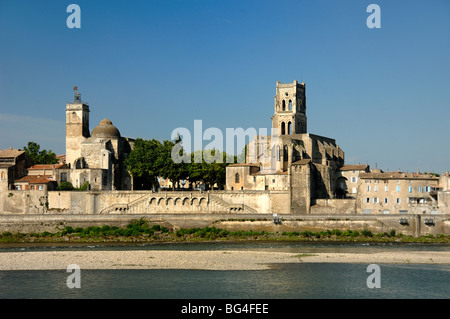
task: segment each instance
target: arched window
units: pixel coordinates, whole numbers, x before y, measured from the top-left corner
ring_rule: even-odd
[[[285,135],[286,134],[285,129],[286,131],[285,124],[283,121],[281,124],[281,135]]]
[[[292,100],[289,100],[289,110],[292,111]]]
[[[290,122],[288,122],[288,129],[287,130],[288,134],[292,134],[292,123]]]
[[[282,103],[282,111],[285,111],[285,100],[283,100]]]
[[[238,173],[236,173],[235,176],[235,183],[240,183],[240,177]]]

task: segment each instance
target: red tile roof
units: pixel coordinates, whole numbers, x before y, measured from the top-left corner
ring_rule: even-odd
[[[34,169],[38,170],[39,169],[55,169],[64,168],[65,164],[37,164],[28,168],[28,170],[32,170]]]
[[[14,158],[17,157],[22,154],[26,152],[18,149],[6,149],[4,150],[0,150],[0,157],[5,157],[9,158],[14,157]]]
[[[22,179],[15,180],[15,183],[19,183],[24,182],[31,184],[45,184],[55,181],[50,177],[52,176],[31,175],[27,175],[27,176],[20,178]]]

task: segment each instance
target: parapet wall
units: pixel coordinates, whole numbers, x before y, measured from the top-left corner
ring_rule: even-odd
[[[289,193],[285,191],[195,191],[189,192],[185,191],[171,192],[131,191],[107,191],[97,192],[91,191],[87,192],[71,191],[49,191],[44,198],[49,203],[45,205],[45,211],[30,210],[26,201],[18,201],[14,204],[16,208],[12,211],[11,199],[4,199],[9,203],[5,212],[12,213],[78,214],[98,215],[119,214],[183,214],[187,213],[206,214],[210,213],[253,214],[290,214]]]
[[[66,226],[77,227],[100,226],[106,225],[124,227],[133,219],[143,218],[148,221],[150,225],[157,224],[172,229],[212,226],[232,231],[239,230],[247,230],[277,232],[296,232],[309,231],[316,232],[337,229],[342,231],[353,230],[360,232],[366,228],[374,234],[381,233],[389,233],[393,230],[398,234],[417,236],[428,235],[450,234],[450,215],[435,216],[431,225],[422,215],[411,216],[406,222],[402,222],[400,215],[337,215],[333,217],[321,215],[296,216],[292,215],[280,215],[284,218],[279,222],[275,223],[270,215],[254,214],[193,214],[167,214],[139,215],[121,214],[99,215],[57,215],[26,215],[22,214],[0,215],[0,233],[7,231],[14,233],[18,232],[25,233],[39,233],[44,231],[55,232],[62,229]]]

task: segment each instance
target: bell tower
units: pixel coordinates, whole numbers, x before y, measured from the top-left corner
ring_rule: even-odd
[[[283,84],[278,81],[276,85],[276,92],[275,99],[274,114],[272,117],[272,127],[277,128],[280,136],[284,135],[299,134],[307,133],[306,101],[305,88],[305,83],[299,83],[295,79],[293,83]]]
[[[73,167],[74,163],[81,155],[81,142],[90,137],[89,124],[89,105],[81,100],[81,95],[77,87],[74,88],[75,93],[73,102],[67,104],[66,107],[66,163],[72,167]]]

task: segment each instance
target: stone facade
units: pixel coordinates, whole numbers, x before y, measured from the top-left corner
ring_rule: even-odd
[[[379,214],[412,214],[437,213],[438,200],[436,194],[432,192],[432,189],[439,186],[439,178],[433,175],[416,173],[390,172],[374,171],[376,172],[360,173],[360,182],[357,200],[361,202],[362,213],[368,214],[372,213]]]
[[[122,137],[118,129],[107,119],[102,120],[90,133],[89,126],[89,105],[81,100],[80,92],[76,91],[73,103],[68,103],[66,107],[66,162],[69,168],[66,172],[68,181],[70,181],[74,187],[79,187],[88,181],[92,190],[126,190],[132,188],[132,178],[124,165],[124,161],[132,150],[134,140]]]
[[[306,101],[306,84],[295,81],[293,83],[283,84],[277,81],[274,111],[272,118],[272,136],[256,136],[247,146],[246,164],[228,165],[227,170],[227,189],[253,190],[262,189],[268,190],[273,189],[286,190],[291,194],[290,203],[291,213],[308,214],[312,200],[319,198],[334,198],[338,188],[337,179],[339,175],[339,169],[344,163],[344,153],[336,143],[334,139],[312,134],[307,132]]]

